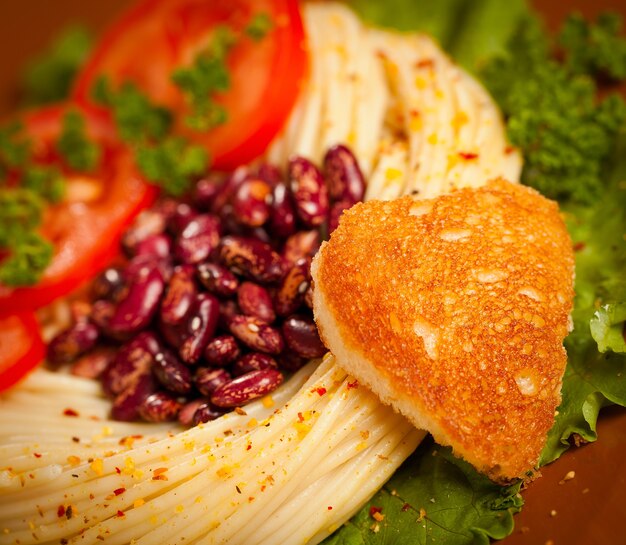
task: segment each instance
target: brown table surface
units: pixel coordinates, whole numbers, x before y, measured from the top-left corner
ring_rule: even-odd
[[[626,490],[626,410],[614,407],[604,410],[598,426],[599,441],[568,452],[555,463],[542,469],[542,477],[535,481],[524,493],[526,504],[521,514],[516,517],[516,528],[512,536],[501,542],[511,545],[626,545],[626,502],[623,495]],[[58,30],[71,22],[80,22],[98,30],[111,21],[120,8],[129,4],[129,0],[0,0],[0,115],[7,114],[15,100],[17,78],[24,63],[44,47]],[[616,9],[626,15],[626,0],[562,0],[544,1],[534,0],[534,6],[543,12],[550,26],[554,27],[572,8],[592,17],[606,8]],[[561,482],[569,471],[575,471],[575,477],[567,482]]]

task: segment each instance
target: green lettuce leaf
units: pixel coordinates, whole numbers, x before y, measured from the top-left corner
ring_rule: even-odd
[[[587,441],[597,440],[596,425],[600,408],[612,404],[626,405],[626,355],[623,348],[624,340],[621,336],[626,307],[626,202],[626,127],[619,136],[613,156],[612,168],[607,175],[607,189],[598,204],[592,207],[572,206],[565,208],[567,224],[576,248],[576,296],[573,317],[574,329],[564,343],[568,352],[568,364],[564,378],[562,393],[563,398],[554,426],[551,430],[541,458],[542,465],[557,459],[570,445],[571,437],[575,434]]]
[[[520,483],[506,487],[497,486],[486,477],[477,473],[472,466],[454,457],[449,449],[436,445],[428,437],[391,479],[348,523],[324,541],[324,545],[419,545],[443,543],[447,545],[487,545],[491,539],[500,539],[510,534],[513,528],[513,514],[519,511],[523,503],[519,493]],[[371,514],[378,511],[384,518],[378,522]]]
[[[626,320],[626,302],[603,305],[594,315],[590,323],[590,327],[591,335],[597,343],[600,352],[605,352],[609,350],[620,353],[626,352],[626,341],[624,337],[624,327]]]

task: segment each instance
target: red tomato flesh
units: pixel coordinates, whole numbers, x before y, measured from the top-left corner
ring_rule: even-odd
[[[156,102],[177,112],[177,129],[197,143],[204,145],[211,155],[214,168],[228,170],[249,162],[263,153],[284,124],[296,101],[307,70],[304,31],[297,0],[143,0],[118,20],[105,35],[78,78],[73,97],[84,104],[91,104],[91,91],[99,76],[106,75],[115,85],[125,81],[133,82]],[[176,68],[191,65],[196,55],[210,44],[215,29],[220,26],[227,26],[242,35],[228,55],[231,84],[229,90],[215,98],[228,112],[228,122],[206,132],[193,131],[183,124],[188,111],[183,94],[170,80]],[[246,37],[242,31],[257,14],[267,14],[273,23],[271,30],[258,42]]]
[[[124,229],[139,211],[149,205],[156,195],[156,190],[144,182],[135,169],[132,153],[120,145],[108,120],[93,113],[84,113],[87,134],[102,146],[103,153],[101,164],[95,173],[87,175],[64,171],[66,185],[75,198],[47,208],[41,232],[55,247],[53,259],[38,283],[33,286],[14,288],[0,285],[0,316],[15,312],[39,308],[70,292],[103,268],[118,251],[120,238]],[[52,147],[61,130],[63,117],[68,107],[53,107],[39,110],[26,115],[23,121],[28,135],[32,139],[37,160],[43,163],[58,162]],[[76,198],[76,191],[86,187],[89,194],[84,199]]]
[[[39,334],[39,326],[33,313],[22,313],[0,318],[0,391],[6,390],[17,383],[43,360],[45,353],[45,346]]]

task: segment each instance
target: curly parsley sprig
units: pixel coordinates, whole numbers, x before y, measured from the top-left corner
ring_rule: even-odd
[[[612,94],[601,101],[597,97],[597,66],[613,66],[612,73],[619,74],[622,67],[626,71],[626,57],[622,57],[619,46],[626,46],[624,39],[616,36],[616,26],[599,23],[594,25],[575,18],[566,22],[561,38],[556,38],[563,48],[563,63],[556,60],[553,54],[556,46],[535,17],[527,17],[509,43],[508,54],[492,60],[482,71],[481,77],[502,108],[507,119],[508,136],[513,144],[521,149],[525,162],[522,178],[523,182],[536,188],[547,196],[565,202],[593,203],[604,190],[605,184],[602,173],[611,155],[616,135],[626,120],[626,106],[621,98]],[[615,44],[614,54],[610,58],[606,49],[593,63],[582,60],[582,53],[588,46],[592,35],[594,44]]]
[[[58,166],[38,163],[33,153],[33,146],[21,123],[13,122],[0,128],[0,283],[7,286],[26,286],[37,282],[52,259],[54,246],[38,232],[42,222],[44,209],[47,205],[61,202],[65,193],[65,180]],[[100,147],[86,136],[84,120],[78,111],[68,110],[64,115],[60,136],[54,144],[63,164],[74,171],[91,172],[99,163],[101,152]]]

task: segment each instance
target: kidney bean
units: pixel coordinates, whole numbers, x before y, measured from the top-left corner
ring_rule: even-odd
[[[225,411],[215,407],[210,403],[204,403],[198,407],[193,416],[193,424],[196,425],[214,420],[225,414]]]
[[[241,184],[251,176],[250,169],[246,166],[240,166],[231,173],[226,179],[213,199],[210,210],[212,213],[221,215],[227,205],[230,205],[233,196]]]
[[[208,400],[203,398],[199,398],[188,402],[184,404],[179,412],[178,416],[178,420],[181,425],[186,426],[190,426],[195,425],[194,420],[194,413],[203,405],[207,404]]]
[[[256,370],[272,368],[273,369],[278,369],[278,364],[274,358],[267,354],[259,352],[251,352],[240,357],[233,363],[231,371],[234,376],[240,376],[249,372]]]
[[[199,180],[195,185],[192,194],[192,199],[193,203],[198,209],[208,211],[211,207],[213,201],[221,189],[224,183],[224,179],[222,177],[215,174],[209,174],[208,176]]]
[[[234,274],[227,268],[214,263],[206,262],[200,263],[197,267],[197,275],[200,281],[206,289],[212,293],[221,297],[231,297],[236,293],[239,283]]]
[[[209,365],[216,367],[224,367],[237,359],[241,352],[238,344],[235,338],[231,335],[221,335],[211,340],[204,349],[204,358]]]
[[[176,238],[199,213],[188,203],[171,200],[167,206],[168,207],[167,218],[168,216],[167,225],[168,229]]]
[[[137,269],[136,273],[131,275],[128,285],[128,290],[125,296],[118,304],[108,324],[107,332],[116,337],[124,338],[145,328],[150,322],[157,311],[161,296],[165,288],[165,282],[162,272],[155,261],[145,261]]]
[[[328,233],[329,235],[338,227],[341,216],[345,210],[349,209],[354,203],[342,200],[336,202],[332,205],[329,213],[328,224]]]
[[[295,157],[289,161],[288,170],[289,185],[293,196],[297,215],[302,222],[309,228],[317,227],[324,223],[328,214],[329,207],[328,192],[323,176],[317,167],[309,161],[301,157]]]
[[[275,369],[267,368],[246,373],[219,387],[211,396],[211,403],[217,407],[230,408],[240,406],[260,397],[267,395],[278,387],[283,382],[283,376],[281,372]]]
[[[90,319],[101,331],[106,333],[108,330],[110,321],[115,312],[116,307],[114,303],[107,300],[97,300],[92,304],[90,314]]]
[[[73,364],[71,368],[71,374],[84,378],[94,379],[98,379],[112,362],[115,357],[116,349],[106,346],[96,348],[90,352],[80,357]]]
[[[312,318],[302,315],[292,315],[285,320],[282,326],[282,332],[287,346],[295,353],[300,356],[307,358],[314,358],[323,356],[327,350],[321,340],[316,326]]]
[[[179,233],[174,242],[174,255],[181,262],[189,264],[196,264],[207,259],[212,251],[219,244],[221,229],[220,221],[216,216],[207,214],[201,214],[192,218]]]
[[[284,239],[293,234],[296,230],[296,216],[295,209],[291,195],[286,184],[282,182],[280,182],[273,186],[270,208],[270,216],[268,226],[271,234],[280,239]]]
[[[293,264],[281,282],[274,296],[274,306],[276,313],[280,316],[287,316],[296,312],[303,302],[305,294],[310,285],[310,261],[306,258],[301,258]]]
[[[133,421],[138,419],[140,415],[139,411],[144,400],[156,390],[156,384],[150,372],[134,377],[134,380],[122,391],[114,398],[111,411],[111,415],[113,419],[121,421]]]
[[[260,179],[251,178],[244,181],[239,185],[232,198],[233,213],[238,222],[244,225],[252,227],[257,227],[262,225],[266,222],[270,215],[270,208],[269,204],[271,196],[272,190],[268,183]]]
[[[304,295],[304,302],[307,307],[312,310],[313,310],[314,306],[313,301],[314,290],[312,285],[309,285],[309,286]]]
[[[282,253],[284,261],[291,266],[303,258],[313,258],[319,249],[322,241],[318,230],[310,230],[306,231],[299,231],[290,236],[285,242]]]
[[[156,378],[165,389],[176,394],[187,394],[191,391],[193,383],[192,373],[189,368],[184,364],[172,353],[165,349],[161,349],[154,357],[152,369]]]
[[[284,346],[284,342],[279,330],[254,317],[242,315],[236,315],[231,318],[229,325],[230,332],[238,339],[253,350],[273,354],[277,354],[281,352]]]
[[[119,300],[118,297],[123,290],[125,285],[124,277],[121,268],[117,267],[108,267],[96,276],[91,285],[91,295],[96,299],[105,299],[113,301]]]
[[[258,171],[258,177],[268,183],[272,188],[283,181],[283,175],[280,170],[277,166],[269,163],[264,162],[259,166]]]
[[[230,322],[234,316],[241,314],[241,311],[238,306],[236,302],[232,300],[220,301],[220,314],[218,322],[218,328],[228,331],[230,326]]]
[[[163,323],[171,325],[178,325],[182,323],[192,307],[196,299],[197,291],[194,279],[195,270],[192,266],[186,265],[180,265],[174,268],[174,269],[160,306],[160,318]]]
[[[163,422],[176,420],[183,404],[170,394],[165,392],[157,391],[145,397],[138,407],[138,412],[140,417],[149,422]]]
[[[277,361],[279,368],[289,372],[294,372],[298,370],[304,366],[309,360],[289,350],[285,350],[277,356]]]
[[[276,319],[276,314],[273,308],[272,298],[267,290],[261,286],[253,282],[245,281],[240,286],[237,292],[237,301],[242,313],[246,315],[255,317],[264,322],[271,324]]]
[[[363,200],[365,189],[365,181],[357,160],[350,149],[344,145],[340,144],[332,147],[326,153],[323,161],[325,177],[331,199],[335,201],[344,201],[352,205]]]
[[[270,245],[253,238],[229,235],[222,238],[218,249],[220,261],[233,272],[260,283],[273,283],[279,281],[284,275],[282,257],[274,251]]]
[[[72,324],[71,326],[54,337],[48,345],[47,350],[47,358],[50,363],[57,365],[74,361],[80,356],[92,349],[97,343],[99,336],[98,328],[92,323],[86,320],[81,320]]]
[[[138,242],[134,250],[134,255],[140,255],[152,257],[159,259],[164,259],[169,257],[171,253],[172,242],[169,236],[165,234],[153,234]]]
[[[165,231],[167,223],[167,215],[161,210],[153,209],[155,210],[145,210],[138,214],[130,227],[124,233],[122,237],[121,243],[124,250],[127,255],[135,255],[135,249],[138,243],[153,235],[159,235]]]
[[[196,372],[194,379],[194,382],[199,392],[204,395],[210,396],[216,389],[230,381],[232,378],[229,372],[222,368],[210,368],[200,367]]]
[[[217,327],[220,310],[219,301],[212,295],[207,293],[201,293],[196,296],[196,303],[194,308],[188,317],[187,326],[188,335],[183,342],[179,349],[179,353],[182,360],[187,363],[194,363],[198,361],[202,355],[205,348],[209,341],[213,336]]]
[[[173,325],[164,323],[160,318],[157,322],[158,330],[167,344],[174,348],[179,349],[187,337],[187,320],[184,320],[181,324]]]
[[[102,385],[106,393],[110,395],[117,395],[126,390],[143,375],[151,375],[151,369],[155,356],[160,350],[159,342],[154,334],[150,332],[142,332],[121,347],[118,351],[114,359],[102,374]]]

